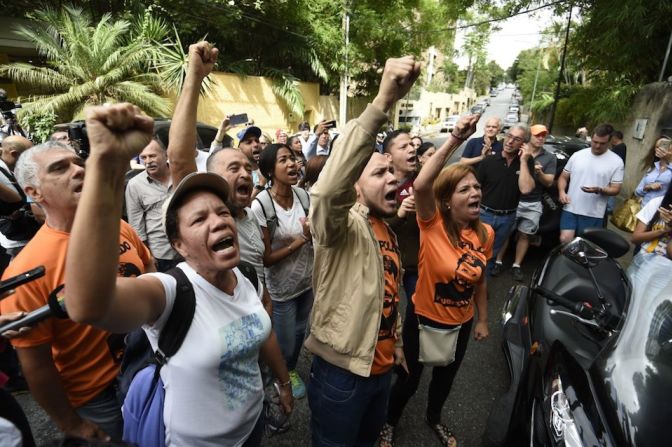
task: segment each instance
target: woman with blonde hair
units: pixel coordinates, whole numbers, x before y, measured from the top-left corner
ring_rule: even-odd
[[[669,137],[663,136],[657,140],[643,161],[646,172],[635,190],[635,194],[642,198],[642,209],[653,198],[664,196],[672,180],[672,141]]]
[[[442,170],[445,161],[473,131],[479,116],[473,116],[457,125],[450,138],[424,165],[414,183],[414,193],[420,240],[418,281],[415,293],[408,303],[403,331],[404,351],[408,366],[408,373],[398,369],[399,377],[392,389],[388,409],[387,421],[381,432],[380,447],[392,446],[395,428],[406,404],[416,391],[425,365],[434,367],[429,388],[426,420],[444,446],[454,447],[457,442],[455,436],[441,421],[441,410],[449,394],[453,381],[463,359],[473,324],[475,340],[482,340],[488,337],[487,314],[487,291],[485,266],[492,253],[495,232],[489,225],[479,222],[481,191],[474,169],[464,164],[454,164]],[[474,325],[474,306],[479,311]],[[440,340],[432,336],[427,337],[429,333],[439,334]]]

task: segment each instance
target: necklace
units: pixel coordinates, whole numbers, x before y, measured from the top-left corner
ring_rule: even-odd
[[[280,195],[271,189],[270,192],[273,197],[283,209],[288,210],[292,208],[293,204],[293,194],[291,193],[288,195]]]

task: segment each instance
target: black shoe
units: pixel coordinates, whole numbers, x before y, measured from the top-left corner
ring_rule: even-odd
[[[524,280],[524,276],[522,271],[520,267],[516,266],[512,267],[511,272],[512,276],[515,281],[521,282]]]
[[[492,267],[490,271],[490,276],[496,277],[500,275],[502,273],[503,269],[503,264],[501,263],[495,262]]]

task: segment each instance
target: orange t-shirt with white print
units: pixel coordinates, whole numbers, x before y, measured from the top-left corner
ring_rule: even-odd
[[[119,372],[120,355],[123,351],[123,335],[115,335],[88,325],[76,323],[68,319],[48,318],[37,325],[26,334],[10,341],[16,348],[29,348],[47,344],[51,345],[54,364],[60,376],[70,403],[76,408],[85,404],[109,385]],[[19,311],[29,312],[47,304],[49,295],[54,292],[57,297],[63,297],[66,289],[62,287],[64,283],[67,250],[70,234],[50,228],[45,224],[6,269],[3,275],[4,280],[41,265],[45,267],[44,276],[17,288],[15,294],[0,302],[0,313]],[[119,276],[138,276],[145,271],[144,266],[151,261],[151,255],[136,233],[127,223],[122,221],[119,244],[120,253]],[[96,262],[96,259],[84,259],[80,262]]]
[[[386,223],[376,217],[369,217],[374,234],[379,243],[384,265],[385,292],[383,308],[377,342],[371,371],[371,375],[384,374],[394,366],[394,356],[399,308],[399,292],[398,288],[401,272],[401,265],[400,252],[395,238]]]
[[[413,300],[416,313],[436,322],[449,325],[456,325],[464,323],[472,319],[474,315],[473,298],[476,286],[484,275],[487,260],[491,258],[494,241],[494,231],[489,225],[483,224],[487,231],[487,241],[482,246],[476,232],[470,228],[462,230],[459,246],[455,248],[448,237],[441,214],[437,208],[433,217],[425,222],[419,218],[420,239],[418,279]]]

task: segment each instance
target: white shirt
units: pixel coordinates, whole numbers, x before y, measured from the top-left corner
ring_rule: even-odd
[[[207,172],[207,167],[206,169],[207,161],[208,157],[209,159],[209,153],[204,151],[198,150],[197,148],[197,153],[195,159],[197,167],[197,171],[200,172]]]
[[[265,275],[263,262],[263,258],[265,249],[262,232],[259,223],[249,207],[244,209],[245,216],[236,220],[239,246],[241,260],[249,263],[254,266],[258,277],[263,284],[265,284]]]
[[[312,288],[313,246],[307,243],[276,264],[265,268],[265,279],[267,288],[272,299],[276,301],[287,301]],[[302,218],[308,218],[298,198],[294,192],[292,209],[288,210],[284,209],[272,198],[278,220],[271,246],[273,250],[288,246],[297,236],[303,234]],[[252,210],[255,215],[260,226],[266,228],[267,222],[261,205],[256,199],[251,206]]]
[[[0,246],[6,249],[16,248],[25,246],[29,241],[17,241],[11,240],[7,238],[0,232]],[[16,189],[12,183],[1,171],[0,173],[0,183],[15,191]],[[9,172],[11,171],[4,161],[0,158],[0,166]]]
[[[609,150],[601,155],[597,156],[592,153],[591,148],[587,148],[574,153],[563,170],[570,173],[570,180],[567,194],[570,198],[570,203],[564,206],[565,210],[574,214],[597,218],[603,218],[606,210],[608,196],[604,195],[584,192],[580,187],[606,187],[611,183],[623,183],[624,166],[620,157]]]
[[[232,297],[208,282],[184,262],[178,265],[185,273],[193,285],[196,301],[196,307],[193,322],[180,349],[160,371],[165,390],[164,417],[167,446],[241,446],[250,435],[261,413],[263,404],[263,388],[258,362],[260,345],[270,336],[271,322],[254,287],[238,269],[234,269],[238,282]],[[176,281],[172,276],[161,273],[149,273],[161,281],[166,293],[166,306],[163,313],[153,326],[143,326],[153,349],[157,349],[160,333],[172,310],[176,295]]]

